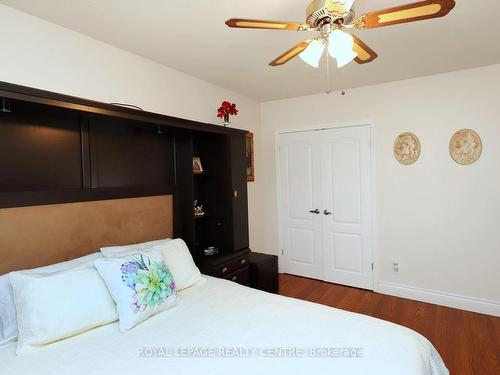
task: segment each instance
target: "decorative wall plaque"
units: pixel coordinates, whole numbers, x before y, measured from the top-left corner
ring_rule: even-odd
[[[458,163],[462,165],[468,165],[474,163],[480,158],[482,151],[482,142],[480,136],[474,131],[470,129],[461,129],[452,136],[449,147],[451,157]]]
[[[414,163],[419,159],[421,151],[421,146],[420,142],[418,138],[414,133],[406,132],[399,135],[396,139],[394,145],[394,154],[397,161],[404,165],[410,165]]]

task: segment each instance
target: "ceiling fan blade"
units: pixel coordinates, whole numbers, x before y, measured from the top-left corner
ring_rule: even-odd
[[[226,21],[226,25],[232,28],[240,28],[261,29],[280,30],[303,31],[309,30],[309,25],[305,24],[293,22],[273,21],[258,20],[244,19],[238,19],[234,18]]]
[[[358,29],[368,29],[418,21],[446,16],[455,6],[455,0],[427,0],[405,5],[369,13],[357,19],[354,23]]]
[[[357,56],[354,60],[359,64],[364,64],[369,63],[376,59],[379,56],[375,52],[362,41],[355,35],[352,35],[354,39],[354,45],[353,49]]]
[[[274,66],[278,66],[282,65],[286,63],[297,56],[306,49],[313,40],[307,40],[302,42],[301,42],[296,45],[278,57],[269,64],[269,65]]]

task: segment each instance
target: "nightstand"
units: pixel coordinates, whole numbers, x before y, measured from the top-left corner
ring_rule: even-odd
[[[279,289],[278,266],[278,258],[277,256],[251,252],[250,257],[250,286],[253,288],[272,293],[278,293]]]
[[[223,254],[215,256],[207,256],[198,258],[197,264],[203,274],[228,280],[247,286],[249,285],[249,275],[250,249],[240,251],[230,254]]]

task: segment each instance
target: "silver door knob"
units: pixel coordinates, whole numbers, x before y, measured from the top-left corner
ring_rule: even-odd
[[[320,210],[318,209],[314,209],[316,210],[311,210],[308,212],[316,214],[320,214]]]
[[[328,215],[326,216],[331,215],[332,215],[332,212],[327,211],[329,210],[325,210],[323,211],[324,215]]]

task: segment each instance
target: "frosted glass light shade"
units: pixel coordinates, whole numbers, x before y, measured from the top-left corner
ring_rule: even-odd
[[[351,10],[352,6],[353,6],[354,0],[340,0],[340,2],[344,4],[344,5],[347,10],[347,11]]]
[[[323,42],[319,40],[313,40],[309,45],[303,52],[298,55],[304,62],[318,69],[320,60],[325,50],[325,46]]]
[[[329,52],[331,56],[337,60],[338,69],[346,65],[356,58],[357,54],[353,50],[354,45],[354,41],[353,37],[349,34],[338,29],[333,31],[332,31],[329,37]]]

